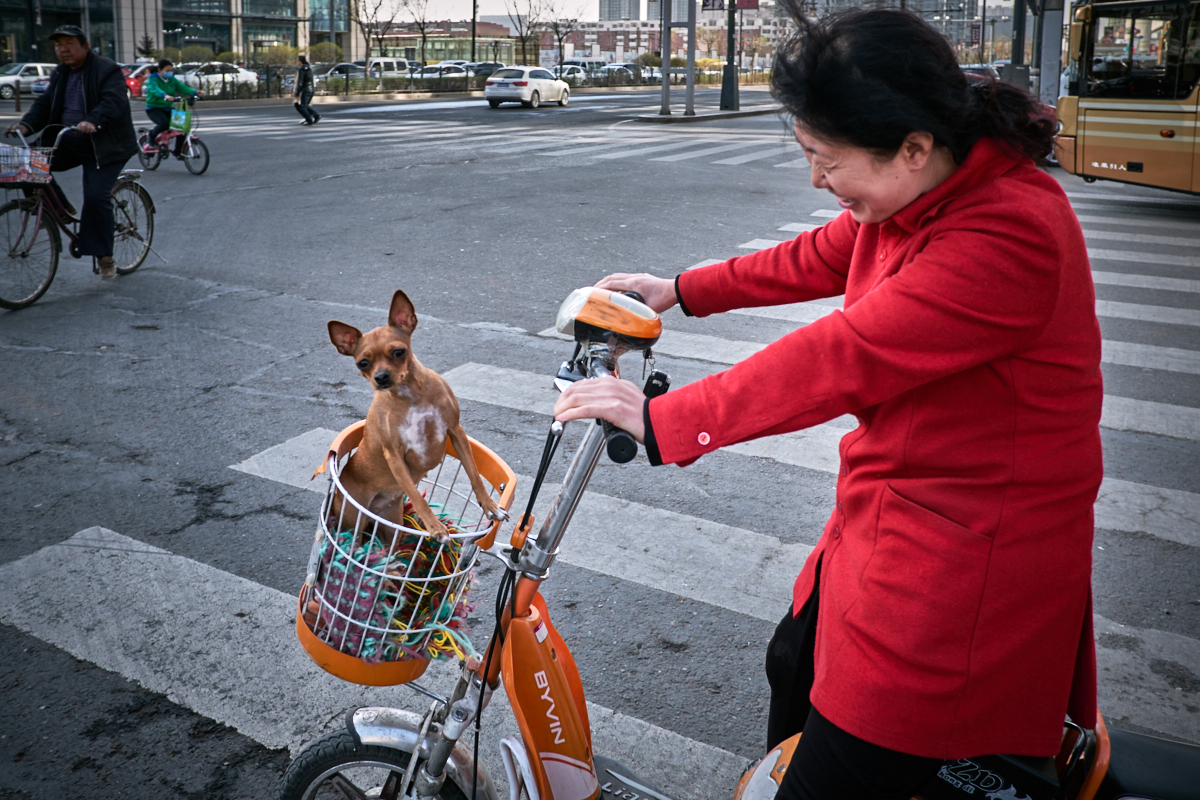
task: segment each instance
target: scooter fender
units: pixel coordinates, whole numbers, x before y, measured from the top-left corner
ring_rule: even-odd
[[[358,744],[382,746],[410,753],[416,752],[427,756],[437,735],[427,732],[423,740],[420,736],[423,719],[421,715],[406,710],[380,707],[365,707],[353,710],[347,716],[347,728]],[[446,765],[446,778],[463,789],[468,797],[472,796],[472,785],[475,781],[474,796],[479,800],[499,800],[499,796],[488,772],[482,764],[475,765],[472,753],[459,742],[452,751]]]
[[[783,779],[801,735],[797,734],[778,745],[741,778],[735,790],[734,800],[773,800]]]
[[[544,800],[594,800],[599,796],[600,788],[595,772],[589,732],[578,712],[573,692],[563,664],[552,642],[549,628],[535,604],[527,617],[512,619],[501,653],[501,671],[503,682],[524,741],[527,754],[533,763],[539,799]]]
[[[567,645],[553,624],[546,606],[546,602],[539,592],[533,596],[533,604],[539,611],[542,619],[548,630],[550,640],[569,684],[576,708],[587,736],[588,747],[592,747],[591,731],[584,690],[577,666]]]

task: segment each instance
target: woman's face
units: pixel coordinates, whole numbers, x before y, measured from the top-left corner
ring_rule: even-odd
[[[859,224],[879,223],[887,220],[931,188],[929,169],[932,165],[932,138],[925,134],[912,134],[891,159],[880,159],[868,150],[850,145],[831,143],[818,137],[797,122],[795,126],[795,136],[812,168],[812,186],[827,190],[835,196],[840,207],[848,211]]]

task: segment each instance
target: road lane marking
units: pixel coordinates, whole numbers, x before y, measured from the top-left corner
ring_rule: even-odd
[[[790,223],[777,229],[782,232],[794,232],[799,233],[817,229],[824,226],[822,224],[806,223]]]
[[[808,163],[807,158],[803,158],[774,165],[777,168],[788,168],[805,169],[810,168],[810,164]]]
[[[1200,267],[1200,258],[1196,258],[1184,256],[1160,254],[1149,254],[1142,251],[1134,251],[1099,249],[1088,247],[1088,255],[1091,260],[1132,262],[1144,265],[1148,263],[1169,266],[1192,267]]]
[[[715,142],[719,140],[705,138],[673,142],[659,145],[611,153],[605,153],[595,156],[597,158],[613,160],[617,159],[638,157],[652,153],[692,146],[698,144]]]
[[[1200,441],[1200,408],[1195,408],[1115,396],[1105,394],[1100,426],[1116,430],[1155,434],[1194,441]]]
[[[1099,230],[1085,227],[1083,230],[1085,239],[1104,240],[1110,240],[1134,244],[1149,244],[1178,247],[1195,247],[1200,244],[1200,238],[1174,237],[1152,234],[1138,234],[1123,232]],[[1144,254],[1147,260],[1153,260],[1157,254]]]
[[[1200,325],[1200,310],[1137,304],[1103,300],[1096,300],[1096,314],[1101,317],[1127,319],[1165,324],[1170,324],[1196,327]]]
[[[620,147],[626,147],[646,141],[654,141],[648,138],[635,142],[623,140],[614,141],[607,137],[600,139],[602,143],[579,147],[574,146],[559,150],[549,152],[542,155],[557,157],[561,156],[582,155]],[[679,147],[688,144],[688,142],[679,142]]]
[[[811,213],[810,216],[815,217],[832,219],[840,216],[844,212],[840,210],[824,209],[820,209]]]
[[[429,702],[401,687],[361,687],[340,681],[314,665],[296,642],[294,628],[296,597],[98,527],[0,567],[0,619],[76,656],[132,680],[178,704],[231,727],[270,748],[288,747],[291,751],[340,723],[347,709],[367,705],[387,705],[422,712]],[[597,751],[637,767],[658,785],[674,784],[689,794],[705,798],[727,798],[747,763],[746,759],[590,702],[589,711]],[[503,783],[504,773],[496,747],[501,736],[519,735],[504,691],[498,691],[482,719],[481,758],[496,783]],[[435,662],[420,682],[446,695],[457,672],[448,662]],[[680,758],[693,767],[686,776],[668,768]],[[88,598],[88,612],[81,618],[77,606],[79,598]],[[296,541],[303,548],[311,538],[307,532]]]
[[[757,146],[760,143],[754,142],[738,142],[730,144],[726,144],[714,147],[684,153],[658,157],[650,159],[652,161],[659,161],[670,162],[679,161],[702,157],[718,153],[723,152]]]
[[[1116,273],[1093,270],[1092,274],[1094,283],[1160,290],[1200,293],[1200,280],[1169,278],[1123,273]]]
[[[1188,231],[1200,233],[1200,224],[1189,221],[1171,221],[1144,219],[1133,217],[1094,216],[1076,214],[1077,218],[1086,231],[1090,229],[1094,231],[1103,229],[1088,228],[1092,225],[1113,225],[1140,228],[1138,229],[1157,228]]]
[[[770,239],[755,238],[747,242],[737,245],[737,249],[747,249],[756,251],[768,249],[784,243],[783,241]]]
[[[1112,478],[1104,478],[1095,509],[1097,527],[1130,532],[1140,532],[1200,548],[1200,494],[1160,488]],[[556,394],[551,387],[549,376],[468,362],[442,374],[460,399],[550,416]],[[800,431],[743,442],[725,449],[743,455],[765,458],[829,474],[836,474],[839,466],[838,445],[842,436],[856,425],[852,416],[843,416],[832,421]],[[1113,398],[1105,397],[1105,406],[1109,407]],[[314,467],[309,467],[305,479]]]
[[[1102,351],[1101,362],[1106,363],[1140,368],[1192,374],[1200,374],[1200,351],[1107,340],[1102,340]]]
[[[799,151],[799,146],[795,144],[791,144],[786,146],[773,148],[755,153],[714,161],[709,163],[721,165],[738,165],[787,153],[793,153]]]

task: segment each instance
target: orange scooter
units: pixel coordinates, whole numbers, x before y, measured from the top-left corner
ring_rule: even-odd
[[[412,685],[435,700],[424,715],[393,708],[360,708],[348,714],[347,725],[308,744],[288,768],[282,783],[279,800],[315,800],[319,798],[429,798],[499,800],[494,784],[474,753],[459,741],[487,705],[493,691],[503,682],[522,740],[504,739],[500,744],[512,800],[671,800],[627,767],[594,752],[583,685],[569,649],[553,625],[538,587],[547,577],[572,516],[604,451],[617,463],[632,460],[638,444],[629,434],[604,423],[589,426],[537,536],[531,536],[533,503],[564,428],[556,421],[551,427],[528,507],[507,545],[480,540],[480,550],[500,560],[506,569],[496,597],[496,627],[484,654],[464,659],[461,674],[449,698]],[[1059,756],[1043,759],[991,755],[947,764],[919,795],[927,800],[1110,800],[1136,797],[1145,800],[1197,800],[1200,796],[1200,748],[1124,732],[1107,733],[1102,719],[1093,732],[1068,723]],[[575,352],[554,377],[559,389],[573,381],[618,374],[618,358],[628,351],[648,352],[662,333],[659,316],[636,297],[588,287],[571,293],[559,311],[556,328],[576,340]],[[798,735],[782,743],[746,772],[736,789],[735,800],[772,800],[799,740]],[[650,397],[668,390],[666,374],[653,371],[645,389]]]

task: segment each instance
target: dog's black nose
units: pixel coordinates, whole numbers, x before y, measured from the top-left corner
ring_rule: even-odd
[[[374,374],[374,382],[380,386],[385,386],[391,381],[391,375],[389,371],[385,370],[381,370]]]

